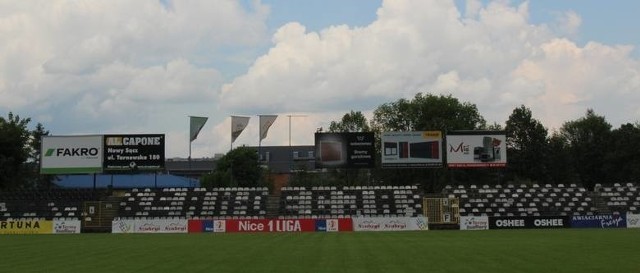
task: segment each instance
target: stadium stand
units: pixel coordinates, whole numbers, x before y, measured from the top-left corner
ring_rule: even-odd
[[[416,186],[360,186],[328,187],[321,186],[312,188],[298,187],[283,187],[281,193],[280,218],[340,218],[352,216],[415,216],[422,215],[422,201],[423,195]]]
[[[624,212],[626,211],[636,213],[640,213],[640,192],[637,185],[633,183],[614,183],[613,185],[607,186],[603,186],[600,184],[596,185],[595,192],[599,193],[608,208],[613,212]]]
[[[146,188],[142,189],[134,188],[124,194],[124,198],[120,203],[119,218],[133,218],[137,217],[166,218],[215,219],[240,218],[263,218],[266,214],[266,196],[268,196],[268,189],[263,187],[257,188],[215,188],[209,191],[204,188],[166,188],[158,189]]]
[[[209,189],[180,187],[160,188],[136,188],[115,191],[111,197],[107,190],[81,189],[20,190],[0,192],[0,221],[43,219],[80,219],[84,216],[83,205],[96,201],[113,202],[114,212],[108,216],[126,219],[157,219],[170,218],[193,219],[251,219],[278,218],[282,219],[305,218],[341,218],[363,216],[399,217],[410,216],[422,216],[424,193],[415,186],[317,186],[313,187],[283,187],[278,195],[269,196],[269,190],[263,187],[253,188],[242,187]],[[640,188],[637,183],[597,184],[593,192],[588,191],[583,187],[575,184],[563,185],[538,184],[524,185],[466,185],[446,186],[438,196],[459,199],[459,216],[557,216],[590,215],[631,212],[640,213]]]
[[[467,187],[463,185],[445,187],[443,193],[452,198],[460,198],[460,216],[553,216],[588,215],[597,214],[598,210],[594,205],[592,195],[583,187],[574,184],[568,185],[561,184],[554,186],[548,184],[542,185],[534,184],[530,186],[523,184],[518,186],[510,184],[505,186],[498,185],[494,186],[482,185],[484,186],[471,185]]]
[[[52,189],[50,190],[23,190],[4,192],[0,192],[0,220],[19,220],[42,219],[50,219],[65,218],[78,219],[82,217],[82,206],[85,201],[97,200],[106,195],[106,190],[80,189]]]

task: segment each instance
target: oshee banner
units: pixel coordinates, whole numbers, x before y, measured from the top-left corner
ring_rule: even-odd
[[[375,147],[374,142],[374,134],[369,132],[361,132],[357,133],[315,133],[315,146],[316,168],[374,168],[374,162]]]
[[[188,233],[188,220],[184,219],[149,219],[147,220],[114,220],[112,223],[112,233]]]
[[[357,218],[352,218],[354,231],[411,231],[428,230],[428,222],[426,217],[355,217]]]
[[[103,156],[102,139],[102,135],[93,135],[89,136],[43,136],[41,147],[41,174],[65,174],[88,173],[98,173],[102,171],[102,163]]]
[[[488,216],[461,216],[460,219],[460,230],[488,230],[489,228],[489,220]]]
[[[149,134],[145,135],[104,135],[104,171],[156,171],[164,169],[165,155],[165,134]]]
[[[571,217],[571,226],[574,228],[627,228],[627,222],[624,215],[620,214],[615,214],[611,215],[597,215],[575,216]]]
[[[441,147],[442,143],[442,135],[440,131],[418,131],[414,132],[386,132],[382,133],[382,168],[414,168],[437,167],[441,167],[443,164]]]
[[[538,229],[561,228],[567,228],[571,227],[571,222],[569,217],[565,216],[552,216],[544,217],[540,216],[532,217],[519,217],[489,217],[489,229]]]
[[[0,221],[0,234],[52,234],[53,222],[48,220],[44,220],[42,221]]]
[[[507,162],[506,147],[506,137],[505,132],[499,131],[455,131],[448,133],[446,137],[447,149],[447,161],[448,167],[453,168],[486,167],[505,167]]]

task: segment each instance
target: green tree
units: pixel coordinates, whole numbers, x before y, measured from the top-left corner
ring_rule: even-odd
[[[242,146],[243,147],[238,147],[229,152],[217,161],[215,170],[212,174],[206,175],[201,178],[201,184],[205,187],[247,187],[268,186],[266,185],[260,185],[260,182],[265,180],[260,178],[263,172],[258,160],[258,155],[255,149]]]
[[[487,129],[486,121],[479,113],[476,105],[468,102],[462,102],[450,95],[438,95],[417,93],[412,100],[400,99],[396,102],[386,103],[374,110],[374,116],[371,123],[373,130],[377,132],[396,131],[418,131],[439,130],[445,134],[449,131],[456,130],[464,130]],[[447,183],[476,182],[483,182],[477,177],[494,177],[495,175],[485,170],[456,170],[434,169],[383,169],[374,171],[373,178],[385,184],[422,184],[426,191],[437,192]]]
[[[638,155],[638,151],[640,151],[640,125],[634,125],[629,123],[623,125],[619,128],[611,132],[611,139],[604,166],[604,170],[608,179],[614,182],[640,181],[640,158]]]
[[[605,174],[603,166],[605,162],[605,158],[608,152],[609,144],[611,136],[611,125],[607,123],[604,117],[596,115],[592,109],[589,109],[584,117],[578,119],[573,121],[565,122],[560,130],[561,136],[566,140],[569,145],[569,150],[574,163],[573,165],[580,180],[585,187],[592,189],[596,183],[607,183],[609,179]]]
[[[446,96],[441,95],[425,94],[419,93],[411,100],[401,99],[395,102],[382,104],[374,112],[374,116],[372,120],[372,126],[374,130],[379,132],[388,131],[408,131],[439,130],[445,132],[452,130],[466,130],[483,129],[487,128],[486,121],[479,113],[476,105],[468,102],[462,102],[450,95]]]
[[[371,130],[367,120],[365,116],[359,111],[355,112],[351,109],[350,113],[346,113],[342,118],[341,121],[333,121],[330,123],[329,132],[370,132]]]
[[[25,187],[25,181],[29,174],[25,164],[30,157],[29,148],[30,133],[27,128],[28,124],[31,120],[30,118],[21,118],[9,111],[7,118],[0,117],[0,189],[4,189]]]
[[[508,156],[508,173],[517,179],[531,180],[542,183],[547,180],[546,159],[548,153],[547,130],[539,121],[533,118],[531,110],[523,105],[514,109],[506,123],[505,132],[506,130],[506,141]]]
[[[554,132],[548,139],[548,147],[547,151],[548,153],[544,160],[549,180],[549,183],[554,184],[558,184],[575,183],[579,182],[574,166],[569,144],[565,138],[558,132]]]

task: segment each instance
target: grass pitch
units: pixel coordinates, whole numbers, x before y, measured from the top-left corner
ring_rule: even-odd
[[[92,234],[70,235],[0,235],[0,272],[249,272],[581,272],[640,272],[640,229],[569,229],[561,230],[444,231],[404,232],[225,234]]]

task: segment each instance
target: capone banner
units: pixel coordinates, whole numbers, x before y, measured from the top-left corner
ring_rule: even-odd
[[[164,169],[165,157],[165,134],[140,134],[138,135],[104,135],[104,168],[105,172],[114,171],[156,171]]]

